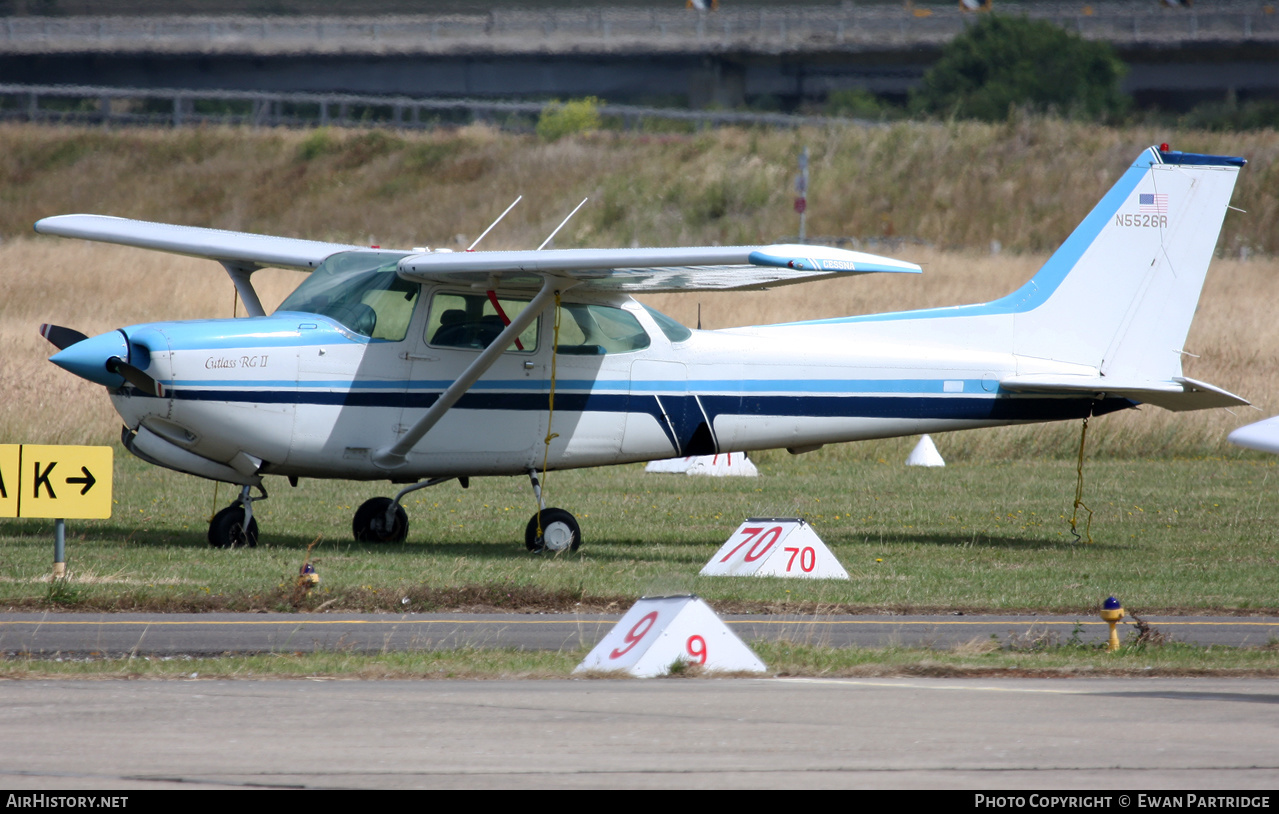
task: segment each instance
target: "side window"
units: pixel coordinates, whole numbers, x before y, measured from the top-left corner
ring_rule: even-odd
[[[636,351],[649,347],[650,339],[637,319],[626,310],[611,306],[576,304],[566,304],[561,307],[561,316],[558,340],[558,353],[572,355],[598,355]]]
[[[433,297],[426,330],[426,340],[431,346],[476,349],[483,349],[495,341],[506,325],[503,315],[509,320],[515,318],[528,305],[528,301],[498,298],[501,313],[486,295],[440,292]],[[524,330],[510,349],[520,353],[536,351],[539,319]]]
[[[370,338],[397,341],[405,339],[421,287],[415,283],[410,283],[397,277],[389,288],[365,292],[363,301],[376,315]]]

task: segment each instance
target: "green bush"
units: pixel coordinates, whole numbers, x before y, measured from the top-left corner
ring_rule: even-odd
[[[595,97],[589,97],[564,103],[555,100],[548,103],[543,107],[535,130],[539,137],[546,141],[555,141],[567,135],[590,132],[600,128],[601,121],[598,109],[599,100]]]
[[[1179,124],[1189,129],[1201,129],[1219,132],[1236,132],[1248,130],[1273,129],[1279,130],[1279,102],[1263,99],[1240,103],[1231,98],[1221,102],[1212,102],[1200,104],[1179,118]]]
[[[882,100],[872,92],[862,88],[834,90],[828,96],[826,110],[828,115],[870,120],[893,119],[900,118],[902,112],[900,108]]]
[[[1019,108],[1037,112],[1050,112],[1092,120],[1106,120],[1124,112],[1129,101],[1118,85],[1126,69],[1107,43],[1086,41],[1052,23],[990,14],[983,17],[944,47],[940,60],[924,76],[921,87],[912,93],[911,106],[915,112],[996,121],[1006,118],[1010,109]]]
[[[297,148],[297,158],[301,161],[310,161],[336,151],[339,146],[330,128],[322,127],[316,129],[306,136]]]

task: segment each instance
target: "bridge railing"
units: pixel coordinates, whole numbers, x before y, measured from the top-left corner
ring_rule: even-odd
[[[633,8],[497,9],[487,13],[359,18],[337,17],[0,17],[0,53],[149,51],[156,52],[434,52],[462,47],[518,52],[570,47],[586,50],[641,48],[664,50],[748,48],[768,50],[799,50],[845,46],[945,42],[978,17],[953,5],[909,8],[893,5],[808,6],[729,8],[707,13],[674,8]],[[1050,20],[1089,38],[1115,42],[1190,41],[1279,39],[1279,17],[1274,4],[1247,0],[1224,0],[1208,8],[1162,8],[1154,2],[1099,2],[1089,6],[1076,3],[999,4],[1000,12]]]

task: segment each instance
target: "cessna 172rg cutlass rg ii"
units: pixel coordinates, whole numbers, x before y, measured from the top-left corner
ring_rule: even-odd
[[[48,324],[42,334],[61,350],[50,361],[105,387],[124,422],[124,446],[150,463],[242,487],[239,499],[213,517],[209,541],[221,547],[257,541],[252,502],[263,498],[262,477],[375,479],[408,485],[394,497],[369,500],[354,514],[354,534],[360,540],[403,540],[408,526],[400,500],[413,489],[482,475],[528,475],[541,507],[525,529],[530,550],[577,548],[583,536],[571,513],[542,505],[536,470],[600,466],[722,451],[785,448],[798,452],[837,442],[1087,417],[1148,403],[1176,411],[1247,403],[1233,394],[1183,376],[1180,354],[1243,159],[1169,151],[1166,146],[1145,150],[1035,276],[1011,295],[983,304],[714,331],[693,331],[631,299],[644,292],[752,289],[872,272],[918,272],[916,265],[854,252],[810,246],[464,252],[392,251],[87,215],[54,216],[37,222],[35,231],[209,258],[224,265],[252,315],[248,318],[139,324],[92,337]],[[312,272],[272,315],[264,314],[249,276],[264,266]]]

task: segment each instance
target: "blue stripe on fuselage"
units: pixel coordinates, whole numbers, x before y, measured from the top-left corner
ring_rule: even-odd
[[[556,392],[556,410],[576,412],[630,412],[650,414],[662,422],[664,415],[698,415],[697,398],[711,421],[720,416],[739,415],[828,418],[876,418],[1043,421],[1079,418],[1134,406],[1131,400],[1032,396],[982,395],[941,397],[915,394],[887,395],[661,395],[661,406],[652,394]],[[175,400],[241,403],[329,405],[347,407],[380,407],[404,409],[428,409],[440,396],[436,392],[389,392],[270,390],[220,390],[176,389],[170,393]],[[548,409],[545,394],[512,392],[468,392],[452,409],[479,410],[542,411]]]
[[[692,380],[632,380],[557,379],[556,391],[584,391],[588,392],[617,391],[634,394],[676,394],[690,392],[736,391],[811,394],[817,393],[906,395],[935,393],[981,395],[984,390],[980,379],[864,379]],[[184,379],[164,383],[171,388],[249,390],[260,387],[265,390],[298,388],[306,390],[332,389],[399,391],[442,391],[452,384],[452,380],[306,380],[302,381],[238,379],[234,380]],[[546,394],[550,384],[545,379],[517,380],[482,380],[471,386],[471,391],[531,391]],[[946,390],[947,385],[953,387],[955,382],[961,382],[961,391]]]

